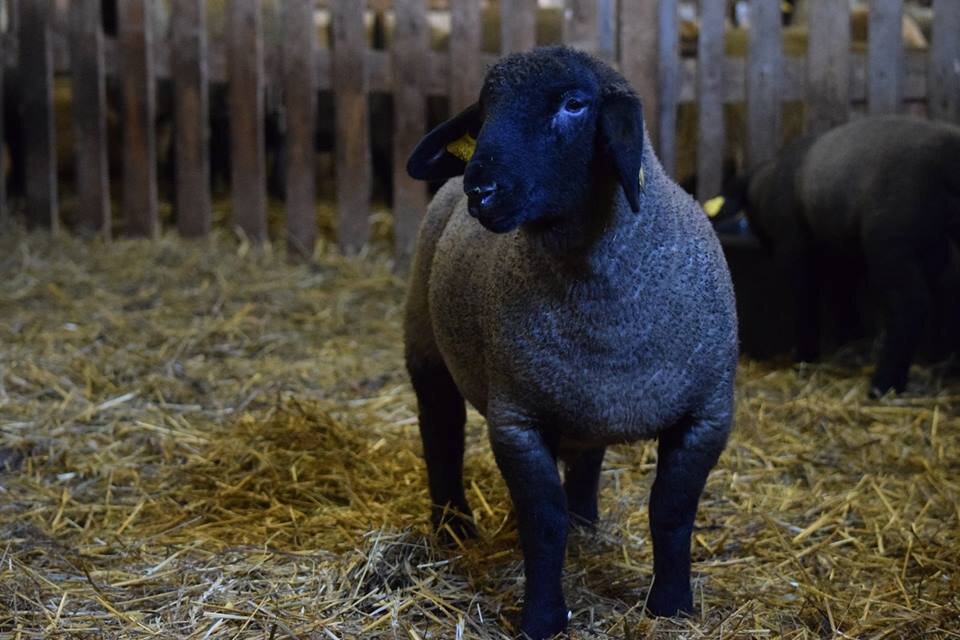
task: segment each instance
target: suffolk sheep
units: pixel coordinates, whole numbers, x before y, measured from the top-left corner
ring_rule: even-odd
[[[960,240],[960,127],[903,116],[867,117],[845,124],[818,137],[802,139],[788,146],[778,157],[726,185],[716,218],[721,221],[743,210],[755,235],[768,247],[786,275],[795,300],[797,358],[815,361],[819,355],[819,320],[822,267],[842,258],[866,276],[881,305],[885,332],[870,387],[871,396],[904,391],[913,356],[931,312],[932,290],[949,261],[951,238]]]
[[[729,274],[717,239],[700,207],[666,175],[647,140],[640,101],[625,79],[601,61],[566,47],[550,47],[508,56],[488,70],[477,102],[430,132],[413,151],[406,168],[414,179],[449,180],[435,195],[420,229],[405,313],[405,359],[418,401],[420,428],[435,526],[461,537],[476,535],[463,484],[465,398],[485,417],[495,459],[509,490],[517,517],[526,581],[521,630],[533,639],[546,638],[566,628],[568,615],[560,582],[569,523],[594,523],[598,517],[597,494],[602,460],[607,445],[659,438],[657,472],[649,503],[655,577],[646,603],[652,614],[666,616],[691,612],[690,539],[700,494],[725,445],[731,424],[737,351],[735,308]]]

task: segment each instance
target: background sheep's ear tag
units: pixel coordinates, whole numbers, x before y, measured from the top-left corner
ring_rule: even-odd
[[[450,143],[445,147],[448,152],[466,163],[471,159],[476,147],[476,140],[468,134],[465,135]]]
[[[724,203],[724,196],[717,196],[704,203],[703,208],[709,218],[713,218],[717,216],[721,209]]]
[[[638,175],[639,190],[641,193],[645,192],[645,176],[643,167],[641,165]]]

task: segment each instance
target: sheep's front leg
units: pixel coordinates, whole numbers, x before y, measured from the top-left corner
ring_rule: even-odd
[[[654,616],[673,616],[679,613],[692,613],[693,607],[690,579],[691,565],[690,544],[694,521],[700,497],[708,475],[718,459],[725,444],[728,426],[702,421],[681,425],[661,434],[659,439],[657,471],[649,505],[649,513],[654,555],[654,581],[647,603],[648,608]]]
[[[460,538],[474,537],[476,533],[471,511],[465,498],[462,473],[464,450],[464,435],[466,415],[464,400],[446,368],[441,365],[425,366],[415,366],[407,363],[418,402],[420,432],[428,475],[429,490],[432,503],[432,523],[441,538],[449,538],[449,532]]]
[[[564,487],[569,512],[574,524],[589,526],[595,524],[598,518],[598,499],[599,479],[605,451],[605,446],[580,451],[564,458],[566,466],[564,477]]]
[[[548,638],[566,629],[568,614],[562,590],[561,580],[569,521],[564,494],[555,460],[541,433],[531,426],[498,426],[491,422],[490,435],[495,459],[507,484],[516,510],[524,564],[526,583],[521,630],[534,640]]]

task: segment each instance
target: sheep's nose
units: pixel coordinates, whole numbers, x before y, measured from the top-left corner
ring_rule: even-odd
[[[470,205],[481,208],[490,206],[496,193],[498,186],[496,182],[491,182],[484,185],[479,185],[471,187],[465,190]]]

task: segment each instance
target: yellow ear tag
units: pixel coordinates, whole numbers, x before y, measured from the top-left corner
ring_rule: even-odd
[[[718,215],[724,203],[724,196],[717,196],[704,203],[703,208],[709,218],[713,218]]]
[[[476,148],[476,140],[467,133],[460,138],[450,143],[446,147],[447,151],[464,162],[469,162]]]

